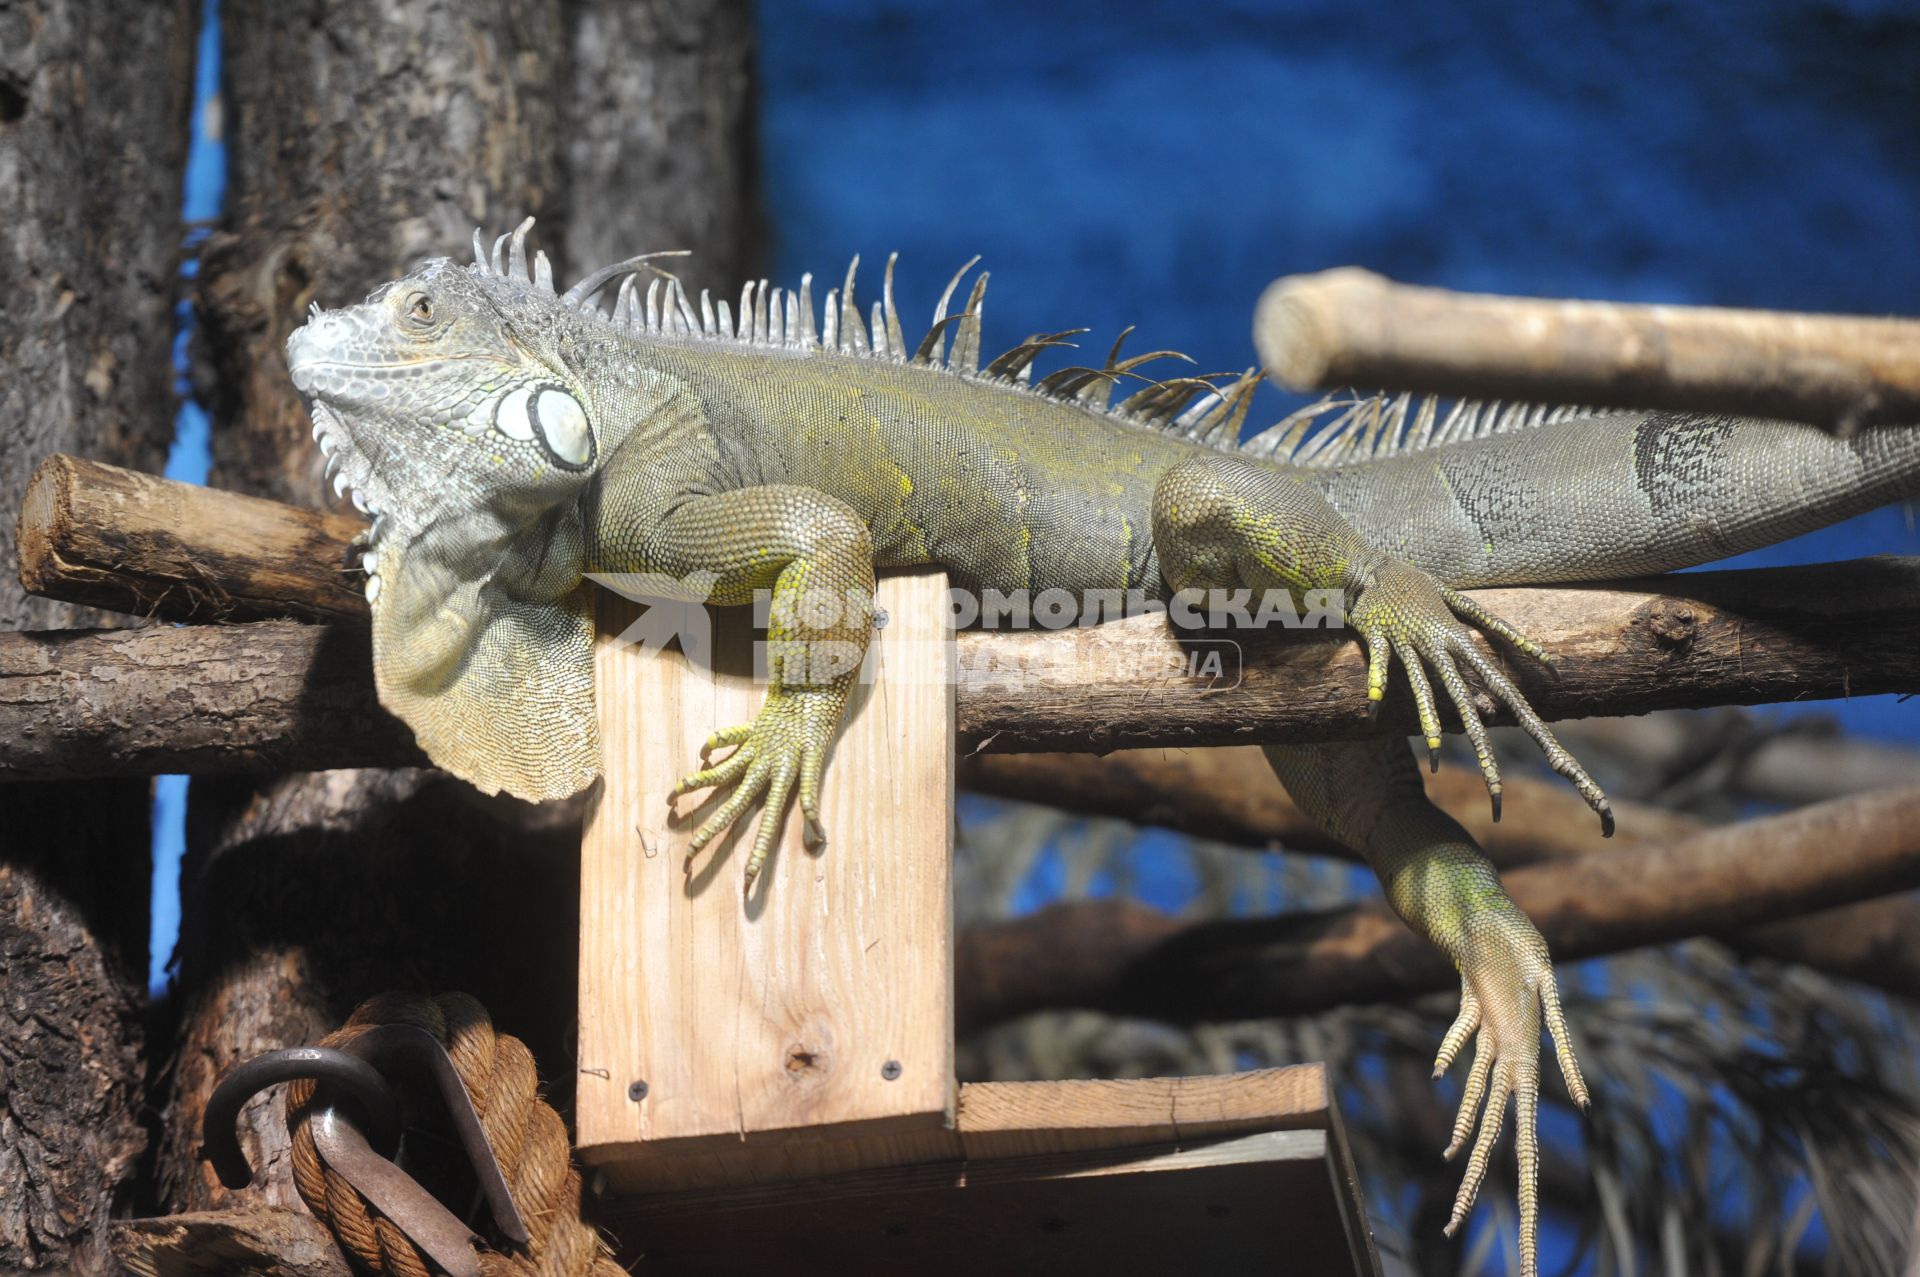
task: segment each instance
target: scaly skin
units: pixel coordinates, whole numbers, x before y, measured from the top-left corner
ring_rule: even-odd
[[[576,792],[598,773],[585,572],[645,572],[708,582],[717,603],[772,591],[772,681],[761,713],[708,742],[734,752],[685,778],[679,789],[729,791],[693,840],[696,851],[755,808],[762,813],[745,880],[759,872],[795,795],[816,841],[820,770],[869,638],[874,568],[939,563],[967,590],[1120,590],[1164,600],[1173,589],[1339,590],[1368,656],[1371,703],[1386,697],[1395,656],[1406,673],[1427,748],[1438,748],[1435,678],[1464,721],[1499,813],[1499,774],[1464,671],[1471,669],[1611,827],[1606,799],[1469,635],[1469,623],[1542,661],[1543,650],[1457,592],[1468,586],[1591,579],[1687,566],[1800,533],[1910,492],[1920,471],[1920,429],[1876,430],[1845,444],[1807,427],[1659,414],[1615,414],[1503,433],[1401,439],[1401,430],[1346,435],[1308,466],[1276,458],[1274,432],[1231,449],[1255,381],[1251,373],[1175,422],[1205,381],[1173,378],[1108,409],[1109,392],[1152,354],[1025,381],[1032,358],[1068,334],[1032,340],[978,371],[983,274],[955,317],[942,299],[933,332],[915,349],[887,300],[868,329],[850,296],[829,295],[817,340],[812,301],[748,289],[737,324],[624,262],[557,296],[542,258],[526,262],[523,227],[468,268],[434,261],[353,308],[320,314],[289,341],[289,365],[342,484],[376,517],[367,558],[377,688],[436,763],[484,788],[538,800]],[[1443,1070],[1472,1038],[1477,1049],[1449,1156],[1477,1129],[1453,1224],[1471,1207],[1511,1097],[1516,1107],[1523,1272],[1535,1271],[1540,1030],[1544,1019],[1572,1096],[1586,1104],[1544,944],[1470,837],[1426,800],[1412,758],[1400,742],[1271,746],[1274,770],[1315,821],[1368,856],[1397,912],[1461,968],[1462,1010],[1438,1051]],[[591,297],[614,280],[621,286],[611,317]]]

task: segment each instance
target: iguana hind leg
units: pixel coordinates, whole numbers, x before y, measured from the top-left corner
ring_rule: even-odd
[[[1550,766],[1573,783],[1611,834],[1614,820],[1603,792],[1540,719],[1511,680],[1476,647],[1466,622],[1471,622],[1537,660],[1551,661],[1546,651],[1462,594],[1436,581],[1412,563],[1378,551],[1363,540],[1302,474],[1231,455],[1204,454],[1170,468],[1156,485],[1153,507],[1154,544],[1165,576],[1174,589],[1284,589],[1296,598],[1315,589],[1339,590],[1347,604],[1345,617],[1368,649],[1370,709],[1382,701],[1394,656],[1403,664],[1414,696],[1421,733],[1436,768],[1441,728],[1429,673],[1438,679],[1462,721],[1486,781],[1496,821],[1501,814],[1501,777],[1480,710],[1462,672],[1470,667],[1540,747]]]
[[[1449,955],[1463,974],[1460,1012],[1438,1049],[1435,1077],[1447,1069],[1471,1038],[1476,1050],[1446,1156],[1454,1157],[1478,1128],[1447,1231],[1451,1234],[1465,1222],[1485,1175],[1510,1099],[1514,1107],[1522,1275],[1532,1277],[1537,1270],[1540,1044],[1542,1023],[1550,1034],[1570,1097],[1584,1110],[1589,1098],[1568,1034],[1545,941],[1501,887],[1494,868],[1463,828],[1427,800],[1414,758],[1401,740],[1383,739],[1309,746],[1271,746],[1265,753],[1299,806],[1323,829],[1364,854],[1383,884],[1388,900],[1407,923]]]
[[[1523,1274],[1536,1272],[1539,1040],[1542,1019],[1553,1035],[1571,1094],[1584,1107],[1587,1095],[1568,1041],[1545,941],[1505,893],[1489,861],[1459,825],[1428,802],[1413,758],[1400,740],[1376,740],[1314,747],[1271,747],[1267,757],[1304,811],[1330,833],[1366,855],[1401,918],[1452,957],[1462,974],[1462,1010],[1440,1047],[1437,1067],[1444,1070],[1470,1037],[1478,1041],[1449,1156],[1478,1128],[1449,1231],[1460,1226],[1478,1193],[1510,1099],[1515,1104]],[[1500,774],[1461,667],[1471,667],[1542,747],[1552,767],[1571,779],[1611,832],[1612,820],[1604,795],[1552,736],[1512,683],[1474,645],[1461,616],[1543,660],[1545,653],[1505,624],[1408,563],[1370,548],[1299,475],[1230,456],[1204,456],[1173,467],[1159,480],[1154,497],[1154,546],[1173,589],[1285,589],[1297,599],[1309,589],[1340,589],[1350,601],[1345,614],[1369,650],[1369,700],[1381,701],[1393,654],[1405,665],[1428,750],[1438,750],[1439,725],[1428,669],[1444,686],[1474,744],[1498,818]]]

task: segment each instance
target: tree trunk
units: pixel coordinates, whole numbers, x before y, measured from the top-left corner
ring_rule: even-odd
[[[489,0],[469,6],[398,3],[302,1],[233,13],[227,29],[234,206],[228,230],[209,247],[204,305],[212,365],[217,369],[215,481],[226,488],[318,506],[326,496],[306,420],[284,370],[284,342],[312,299],[330,307],[354,300],[429,255],[460,255],[476,225],[498,234],[529,214],[541,216],[540,241],[560,272],[664,244],[700,250],[729,271],[748,255],[745,123],[750,22],[742,0],[633,3]],[[535,1051],[554,1101],[569,1105],[577,931],[578,809],[485,800],[459,782],[424,771],[364,771],[194,785],[180,975],[187,1001],[160,1160],[161,1202],[173,1212],[292,1200],[279,1098],[246,1109],[241,1134],[263,1189],[234,1199],[197,1157],[205,1099],[228,1066],[264,1049],[311,1040],[337,1025],[360,997],[389,988],[470,991]]]
[[[28,477],[42,456],[61,450],[144,468],[158,468],[170,437],[168,361],[190,91],[194,6],[186,0],[51,0],[0,7],[0,231],[6,245],[0,290],[0,572],[0,630],[102,623],[82,608],[27,596],[14,578],[15,518]],[[127,1193],[146,1136],[139,1118],[144,1096],[140,1027],[147,937],[148,786],[143,782],[15,786],[0,792],[0,1090],[0,1271],[110,1272],[106,1222]]]
[[[179,0],[55,0],[32,6],[0,5],[0,222],[6,253],[0,332],[0,558],[0,629],[39,629],[102,623],[79,608],[27,596],[14,577],[16,513],[32,470],[46,454],[64,451],[143,469],[159,469],[171,437],[169,363],[191,67],[192,6]]]
[[[145,785],[78,783],[0,787],[0,826],[7,830],[0,880],[0,1272],[110,1273],[106,1232],[109,1219],[128,1194],[147,1136],[139,1117],[145,1091],[141,1032],[147,932],[147,801]]]
[[[233,6],[223,17],[231,186],[227,227],[207,244],[201,304],[214,387],[214,484],[312,507],[330,502],[307,419],[285,369],[285,342],[313,301],[330,308],[351,302],[424,258],[459,254],[477,225],[495,234],[530,214],[549,219],[560,204],[561,142],[557,87],[565,84],[565,47],[558,0],[480,0],[452,7],[423,0],[289,0]]]
[[[579,271],[646,252],[665,249],[697,250],[684,264],[665,263],[693,289],[711,287],[717,298],[737,290],[759,263],[763,234],[753,165],[751,76],[753,49],[752,5],[745,0],[567,0],[573,61],[569,74],[570,110],[566,126],[567,210],[564,260]]]

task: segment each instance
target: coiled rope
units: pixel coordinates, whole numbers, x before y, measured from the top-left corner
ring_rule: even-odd
[[[391,992],[362,1002],[342,1028],[322,1039],[322,1046],[341,1047],[374,1026],[399,1023],[419,1026],[442,1040],[469,1093],[498,1162],[532,1237],[524,1253],[509,1254],[482,1248],[479,1258],[485,1277],[626,1277],[597,1232],[580,1219],[581,1179],[572,1162],[570,1141],[560,1115],[538,1095],[538,1078],[532,1054],[517,1037],[495,1033],[486,1010],[474,997],[456,993],[436,997]],[[289,1085],[287,1107],[295,1185],[311,1212],[329,1227],[344,1252],[377,1277],[433,1277],[439,1271],[394,1224],[321,1160],[310,1129],[310,1110],[316,1084],[305,1079]]]

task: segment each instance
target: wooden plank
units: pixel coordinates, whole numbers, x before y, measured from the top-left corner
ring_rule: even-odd
[[[1330,1129],[1333,1116],[1324,1065],[1309,1064],[1220,1075],[1143,1079],[965,1083],[959,1087],[954,1129],[879,1136],[788,1141],[771,1147],[750,1148],[740,1144],[680,1155],[670,1162],[617,1160],[602,1165],[604,1190],[615,1196],[724,1189],[819,1178],[882,1167],[1121,1148],[1281,1129]]]
[[[1115,1273],[1201,1271],[1220,1274],[1375,1273],[1379,1269],[1370,1246],[1349,1236],[1332,1174],[1327,1131],[1296,1129],[1210,1139],[1186,1146],[1156,1145],[1124,1150],[1097,1149],[861,1172],[820,1181],[614,1203],[608,1215],[628,1263],[644,1256],[648,1272],[691,1274],[788,1271],[971,1277],[990,1271],[1110,1277]]]
[[[742,904],[740,877],[751,820],[706,850],[689,878],[682,871],[687,841],[714,800],[667,799],[712,730],[752,719],[765,691],[752,677],[752,636],[744,610],[716,613],[714,670],[695,670],[676,649],[655,653],[614,641],[634,615],[631,605],[604,593],[596,660],[606,776],[583,835],[578,1138],[584,1158],[597,1165],[645,1164],[644,1180],[671,1187],[702,1152],[765,1149],[800,1136],[904,1136],[950,1126],[953,1113],[951,868],[954,706],[944,573],[928,571],[883,580],[878,600],[890,623],[875,635],[877,677],[856,690],[846,727],[828,763],[821,815],[831,843],[818,856],[802,848],[797,809],[750,900]]]
[[[982,1083],[962,1087],[958,1125],[964,1154],[970,1158],[999,1158],[1209,1138],[1223,1134],[1286,1129],[1327,1129],[1331,1109],[1324,1066],[1312,1064],[1220,1075],[1141,1079]]]

